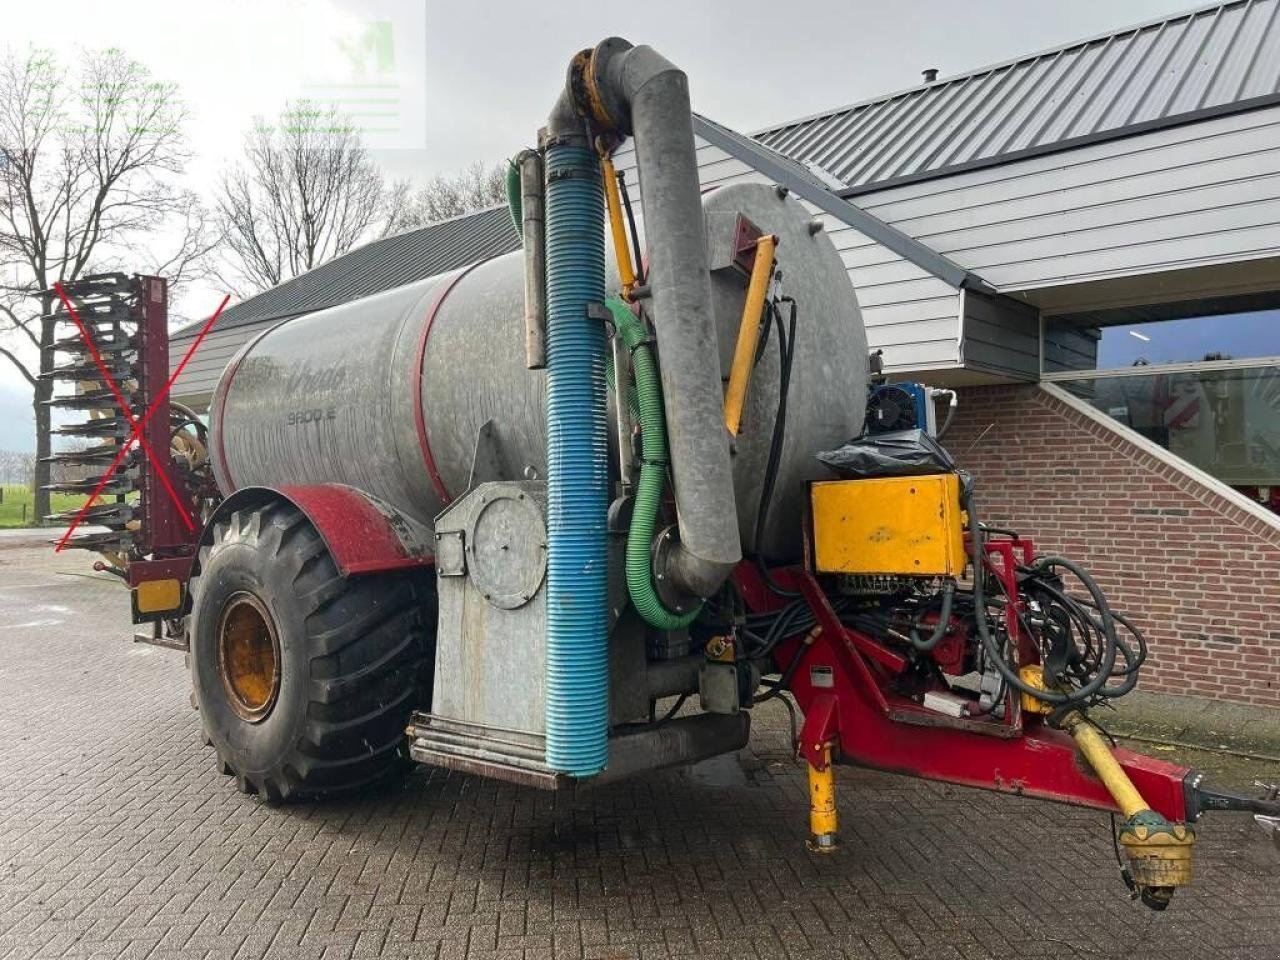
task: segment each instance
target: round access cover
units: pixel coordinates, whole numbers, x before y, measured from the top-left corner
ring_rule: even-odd
[[[504,609],[516,609],[531,600],[542,583],[546,566],[546,531],[540,511],[529,495],[513,490],[500,490],[486,495],[467,535],[468,568],[471,581],[491,605]]]

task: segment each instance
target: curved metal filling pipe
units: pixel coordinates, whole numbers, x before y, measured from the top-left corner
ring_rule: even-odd
[[[730,438],[723,422],[723,398],[687,75],[651,48],[613,37],[578,55],[571,64],[568,91],[578,114],[589,117],[595,131],[617,138],[634,136],[642,194],[642,206],[650,254],[648,289],[653,304],[678,521],[679,543],[661,556],[663,577],[681,592],[702,599],[716,592],[742,556],[732,478]]]

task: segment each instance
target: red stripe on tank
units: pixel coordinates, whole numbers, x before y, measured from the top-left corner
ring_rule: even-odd
[[[449,504],[453,499],[446,488],[431,451],[422,399],[423,369],[427,342],[439,309],[457,284],[475,268],[488,261],[482,260],[468,266],[451,279],[444,287],[430,308],[417,345],[414,378],[414,416],[417,435],[425,466],[434,489],[444,505]]]

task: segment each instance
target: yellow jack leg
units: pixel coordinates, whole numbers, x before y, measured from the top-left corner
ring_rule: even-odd
[[[835,784],[830,745],[823,747],[821,765],[807,764],[810,804],[810,839],[805,843],[810,851],[820,853],[833,853],[838,847],[838,821],[835,796]]]

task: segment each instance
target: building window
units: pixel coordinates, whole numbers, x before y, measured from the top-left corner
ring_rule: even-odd
[[[1056,382],[1135,431],[1244,494],[1280,513],[1280,313],[1268,311],[1222,317],[1189,318],[1100,326],[1069,319],[1044,321],[1044,378]]]

